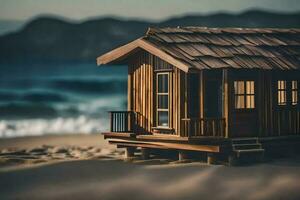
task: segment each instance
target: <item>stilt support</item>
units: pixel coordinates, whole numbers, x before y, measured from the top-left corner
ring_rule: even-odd
[[[238,160],[235,154],[230,154],[228,157],[228,162],[229,166],[234,166],[238,164]]]
[[[188,160],[188,157],[187,152],[183,151],[179,151],[178,154],[178,159],[179,161],[183,161]]]
[[[125,159],[128,159],[134,157],[134,153],[136,148],[132,147],[127,147],[125,151]]]
[[[142,148],[141,151],[141,155],[143,160],[146,160],[150,158],[150,149],[146,148]]]
[[[215,154],[209,153],[207,155],[207,164],[212,165],[212,164],[216,164],[217,163],[217,159]]]

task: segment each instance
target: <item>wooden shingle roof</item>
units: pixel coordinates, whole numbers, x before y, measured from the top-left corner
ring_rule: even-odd
[[[272,69],[300,69],[300,29],[262,29],[228,28],[214,28],[192,27],[183,27],[181,28],[150,28],[144,38],[147,41],[153,43],[161,49],[174,57],[185,62],[198,69],[221,68],[225,67],[234,68],[249,68]]]
[[[167,61],[162,54],[172,57],[169,61],[179,62],[175,64],[170,63],[186,71],[192,68],[197,69],[232,68],[242,68],[273,69],[300,69],[300,29],[267,29],[227,28],[186,27],[171,28],[167,27],[165,28],[149,28],[145,36],[127,45],[131,44],[132,50],[136,48],[142,48],[148,51],[156,48],[160,52],[154,52],[155,55]],[[109,57],[106,54],[98,58],[98,64],[105,64],[115,59],[120,59],[120,55],[112,59],[111,55],[122,53],[119,51],[124,51],[123,57],[130,53],[121,47],[108,53]],[[143,48],[143,43],[148,44],[151,49]]]

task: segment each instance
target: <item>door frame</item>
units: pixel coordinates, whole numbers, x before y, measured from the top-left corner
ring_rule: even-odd
[[[203,92],[203,118],[221,118],[222,116],[222,100],[223,102],[222,93],[222,80],[221,80],[217,78],[207,78],[202,82],[204,83]],[[218,114],[217,115],[219,116],[207,116],[207,108],[208,110],[207,103],[207,87],[209,82],[216,82],[218,86],[217,97]]]

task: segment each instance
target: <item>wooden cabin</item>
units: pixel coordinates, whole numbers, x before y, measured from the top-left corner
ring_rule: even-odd
[[[209,162],[213,160],[219,155],[227,155],[231,158],[236,157],[249,153],[263,154],[266,150],[277,150],[279,145],[290,147],[300,145],[300,29],[259,29],[237,28],[169,27],[167,28],[149,28],[145,36],[109,52],[97,58],[97,64],[122,65],[128,65],[128,111],[110,111],[110,131],[103,133],[110,143],[115,144],[119,147],[127,148],[127,153],[129,157],[136,148],[142,148],[144,155],[152,149],[168,149],[178,151],[180,158],[186,158],[186,152],[207,152]]]

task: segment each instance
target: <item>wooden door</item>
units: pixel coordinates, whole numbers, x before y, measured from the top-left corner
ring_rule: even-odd
[[[231,115],[231,126],[232,124],[231,132],[232,137],[254,137],[258,136],[259,132],[258,126],[257,99],[257,81],[253,79],[244,80],[246,79],[242,79],[233,81],[231,90],[232,94]]]
[[[217,80],[207,80],[205,81],[204,98],[204,118],[220,118],[221,116],[222,97],[221,88],[221,81]]]

